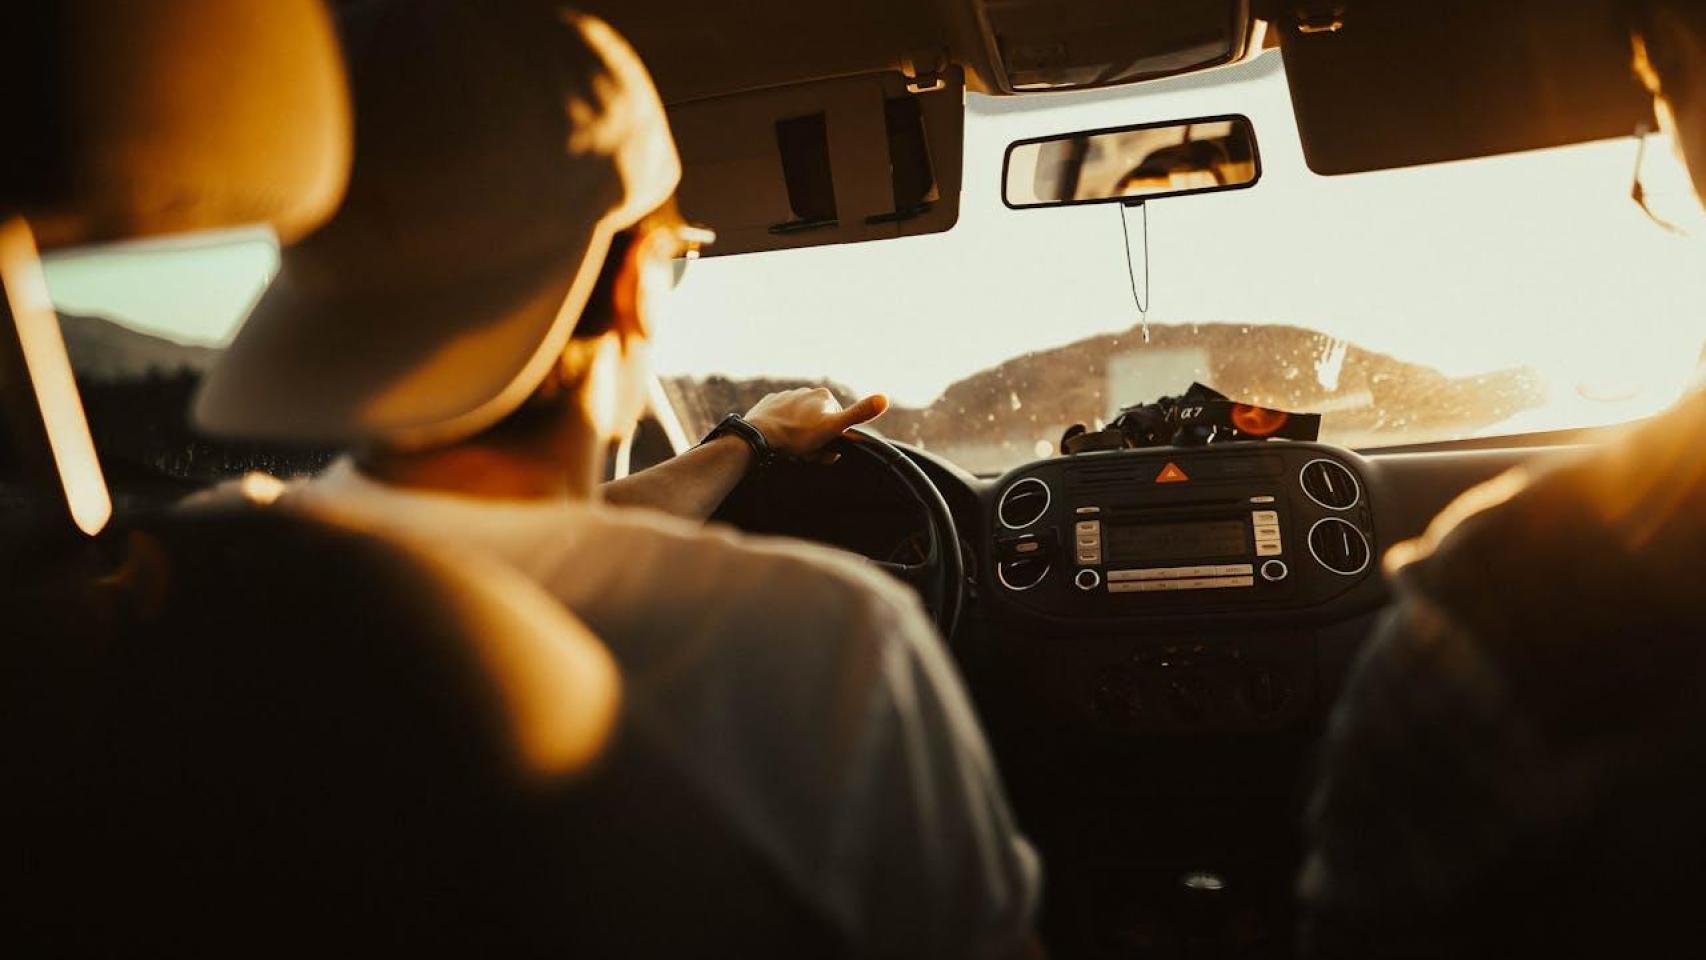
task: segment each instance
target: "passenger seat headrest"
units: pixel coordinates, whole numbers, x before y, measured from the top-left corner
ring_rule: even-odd
[[[344,70],[333,24],[320,0],[59,0],[15,6],[0,37],[0,132],[0,217],[24,214],[43,249],[246,224],[269,223],[287,243],[328,219],[342,198],[350,160],[351,122]]]

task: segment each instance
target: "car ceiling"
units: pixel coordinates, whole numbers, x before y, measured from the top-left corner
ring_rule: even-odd
[[[890,198],[891,155],[877,148],[885,101],[935,91],[938,102],[971,91],[1001,96],[1059,96],[1058,91],[1023,92],[1016,78],[1036,73],[1018,59],[1056,56],[1095,86],[1134,75],[1110,38],[1126,34],[1138,59],[1166,52],[1142,47],[1186,42],[1183,32],[1146,29],[1158,22],[1202,23],[1205,5],[1225,10],[1233,18],[1226,61],[1246,60],[1256,46],[1281,46],[1307,161],[1316,174],[1335,175],[1538,149],[1631,133],[1652,115],[1628,68],[1628,42],[1612,0],[1168,0],[746,0],[710,4],[685,0],[571,0],[616,25],[646,60],[676,123],[686,169],[683,202],[729,230],[713,252],[730,253],[889,238],[946,230],[957,220],[964,112],[927,104],[923,121],[934,188],[926,215],[911,215],[899,190]],[[822,115],[828,144],[802,160],[786,156],[768,131],[803,115]],[[833,213],[813,218],[789,200],[801,192],[784,174],[801,174],[819,186]],[[758,197],[744,208],[727,198]]]
[[[1188,24],[1212,7],[1208,20],[1217,21],[1219,9],[1241,24],[1231,60],[1243,54],[1248,35],[1248,0],[867,0],[755,0],[711,6],[679,0],[583,0],[577,5],[610,21],[628,37],[651,66],[665,100],[671,104],[835,77],[889,70],[925,72],[951,62],[965,69],[967,89],[998,95],[1016,93],[1009,57],[1020,55],[1096,60],[1118,55],[1121,45],[1149,53],[1167,52],[1191,40]]]
[[[609,21],[630,40],[648,64],[666,102],[673,104],[835,77],[902,69],[912,58],[947,57],[957,46],[951,15],[956,0],[861,0],[852,3],[823,0],[740,0],[734,3],[710,4],[671,0],[583,0],[578,6]]]
[[[1322,173],[1353,172],[1553,146],[1628,132],[1642,119],[1639,91],[1627,77],[1628,49],[1615,24],[1616,0],[1514,0],[1499,5],[1470,0],[1256,0],[1249,13],[1278,27],[1267,39],[1283,43],[1312,164]],[[1071,44],[1074,25],[1106,19],[1111,0],[748,0],[713,7],[684,0],[585,0],[584,7],[607,18],[628,36],[651,66],[666,101],[672,104],[836,77],[887,71],[923,72],[951,62],[964,67],[966,90],[1012,95],[990,25],[1003,15],[1034,28],[1044,10],[1060,23],[1058,42]],[[1164,17],[1170,7],[1192,10],[1207,0],[1120,0]]]

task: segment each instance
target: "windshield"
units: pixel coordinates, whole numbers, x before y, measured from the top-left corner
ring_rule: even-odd
[[[1067,426],[1107,421],[1124,406],[1182,393],[1194,379],[1246,401],[1325,414],[1322,440],[1363,448],[1598,425],[1649,415],[1675,401],[1695,376],[1706,334],[1706,240],[1683,240],[1652,223],[1629,198],[1637,146],[1630,140],[1349,177],[1317,177],[1304,164],[1280,57],[1273,51],[1250,63],[1200,77],[1123,90],[1015,98],[969,96],[960,222],[945,235],[709,259],[684,276],[680,316],[659,343],[656,358],[692,431],[780,386],[824,383],[841,393],[888,392],[896,406],[878,424],[886,435],[930,449],[977,473],[999,472],[1053,452]],[[1229,113],[1247,114],[1256,128],[1265,174],[1254,190],[1154,202],[1145,212],[1108,205],[1014,212],[1001,204],[1001,158],[1011,141],[1078,130]],[[1666,142],[1650,142],[1643,177],[1673,190],[1685,177]],[[1149,235],[1146,291],[1143,240],[1145,213]],[[1131,230],[1131,273],[1121,228]]]
[[[877,425],[888,436],[933,450],[973,472],[996,473],[1054,452],[1064,430],[1077,422],[1095,428],[1125,406],[1180,393],[1197,380],[1244,401],[1325,415],[1322,440],[1367,448],[1607,424],[1653,414],[1681,396],[1700,368],[1706,298],[1706,238],[1681,238],[1657,226],[1628,198],[1637,145],[1631,140],[1349,177],[1319,178],[1305,166],[1277,51],[1235,68],[1133,89],[1013,98],[968,97],[960,221],[947,234],[709,259],[694,262],[658,332],[655,355],[668,399],[691,437],[776,388],[827,384],[847,402],[858,392],[887,392],[895,406]],[[252,452],[209,466],[214,451],[183,439],[181,404],[277,268],[277,247],[269,234],[248,232],[55,256],[47,271],[95,430],[173,461],[154,464],[182,477],[269,466]],[[1248,115],[1258,135],[1264,177],[1252,190],[1158,201],[1139,211],[1108,205],[1014,212],[1001,204],[1001,158],[1010,141],[1080,130],[1222,114]],[[1668,143],[1650,142],[1643,176],[1652,195],[1686,194],[1686,178]],[[129,424],[160,409],[149,398],[174,406],[169,427]]]

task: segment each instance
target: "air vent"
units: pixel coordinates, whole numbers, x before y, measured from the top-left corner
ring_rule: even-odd
[[[1050,564],[1044,560],[1026,559],[999,563],[997,567],[998,577],[1003,586],[1012,591],[1019,592],[1030,590],[1040,584],[1050,571]]]
[[[1123,459],[1101,463],[1073,463],[1068,469],[1068,480],[1070,488],[1076,492],[1089,492],[1103,490],[1125,491],[1151,480],[1158,467],[1149,467],[1149,476],[1144,476],[1141,465]]]
[[[1312,555],[1321,566],[1334,573],[1345,576],[1352,576],[1363,572],[1369,564],[1372,553],[1367,540],[1356,526],[1340,518],[1330,517],[1319,521],[1310,529],[1307,540]]]
[[[1003,526],[1015,530],[1023,529],[1037,522],[1045,514],[1052,500],[1050,488],[1042,481],[1034,477],[1028,477],[1015,482],[1003,493],[998,505],[998,517]]]
[[[1324,459],[1316,459],[1305,465],[1299,475],[1300,485],[1307,496],[1321,506],[1334,510],[1348,510],[1359,502],[1361,494],[1359,482],[1350,470],[1336,461]]]

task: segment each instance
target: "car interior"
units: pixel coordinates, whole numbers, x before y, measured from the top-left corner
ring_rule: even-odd
[[[654,74],[683,160],[682,211],[719,235],[683,280],[682,324],[742,351],[741,330],[690,317],[696,288],[727,318],[762,313],[766,289],[844,272],[911,325],[956,323],[964,367],[838,443],[834,463],[785,462],[746,478],[713,517],[744,531],[819,541],[868,559],[917,591],[960,668],[1022,828],[1044,861],[1041,945],[1061,958],[1293,957],[1300,827],[1315,750],[1337,695],[1391,595],[1382,558],[1478,483],[1600,443],[1699,384],[1705,332],[1696,324],[1664,341],[1673,379],[1607,389],[1489,363],[1442,371],[1326,327],[1163,315],[1165,298],[1198,279],[1242,276],[1272,300],[1356,287],[1363,239],[1299,216],[1258,235],[1283,268],[1208,267],[1174,252],[1194,211],[1258,230],[1262,200],[1304,180],[1371,221],[1384,216],[1371,185],[1408,175],[1503,176],[1562,208],[1579,182],[1521,180],[1531,158],[1631,155],[1655,122],[1612,0],[1263,0],[744,0],[739,4],[580,0],[629,39]],[[663,956],[674,943],[602,943],[589,914],[614,909],[586,878],[621,876],[623,844],[665,833],[682,848],[680,877],[635,879],[683,897],[706,875],[731,893],[704,907],[700,939],[748,954],[822,955],[818,934],[726,837],[665,826],[675,809],[635,783],[668,784],[644,745],[614,719],[621,683],[594,637],[520,577],[267,509],[268,478],[244,483],[249,502],[188,517],[172,505],[225,479],[314,473],[330,452],[203,438],[184,419],[189,394],[220,345],[96,316],[98,296],[63,297],[85,252],[120,258],[231,228],[261,228],[265,250],[304,235],[336,209],[352,147],[334,17],[348,3],[70,0],[24,12],[2,42],[15,132],[0,149],[0,371],[9,440],[0,450],[5,799],[20,955],[429,948],[578,947],[606,956]],[[825,384],[850,399],[832,353],[879,328],[831,333],[831,297],[790,304],[783,341],[815,366],[664,368],[639,434],[611,452],[612,477],[685,451],[706,427],[778,387]],[[1115,312],[1085,327],[1029,313],[1023,352],[977,342],[1003,322],[973,288],[997,282],[977,257],[943,245],[985,230],[1043,231],[1066,220],[1089,227]],[[867,348],[872,371],[927,367],[933,350],[891,338]],[[1040,287],[1064,315],[1079,291],[1042,265],[999,282]],[[545,825],[565,807],[589,825],[573,839]],[[907,259],[929,267],[885,278],[879,267]],[[1544,315],[1523,336],[1551,336]]]

